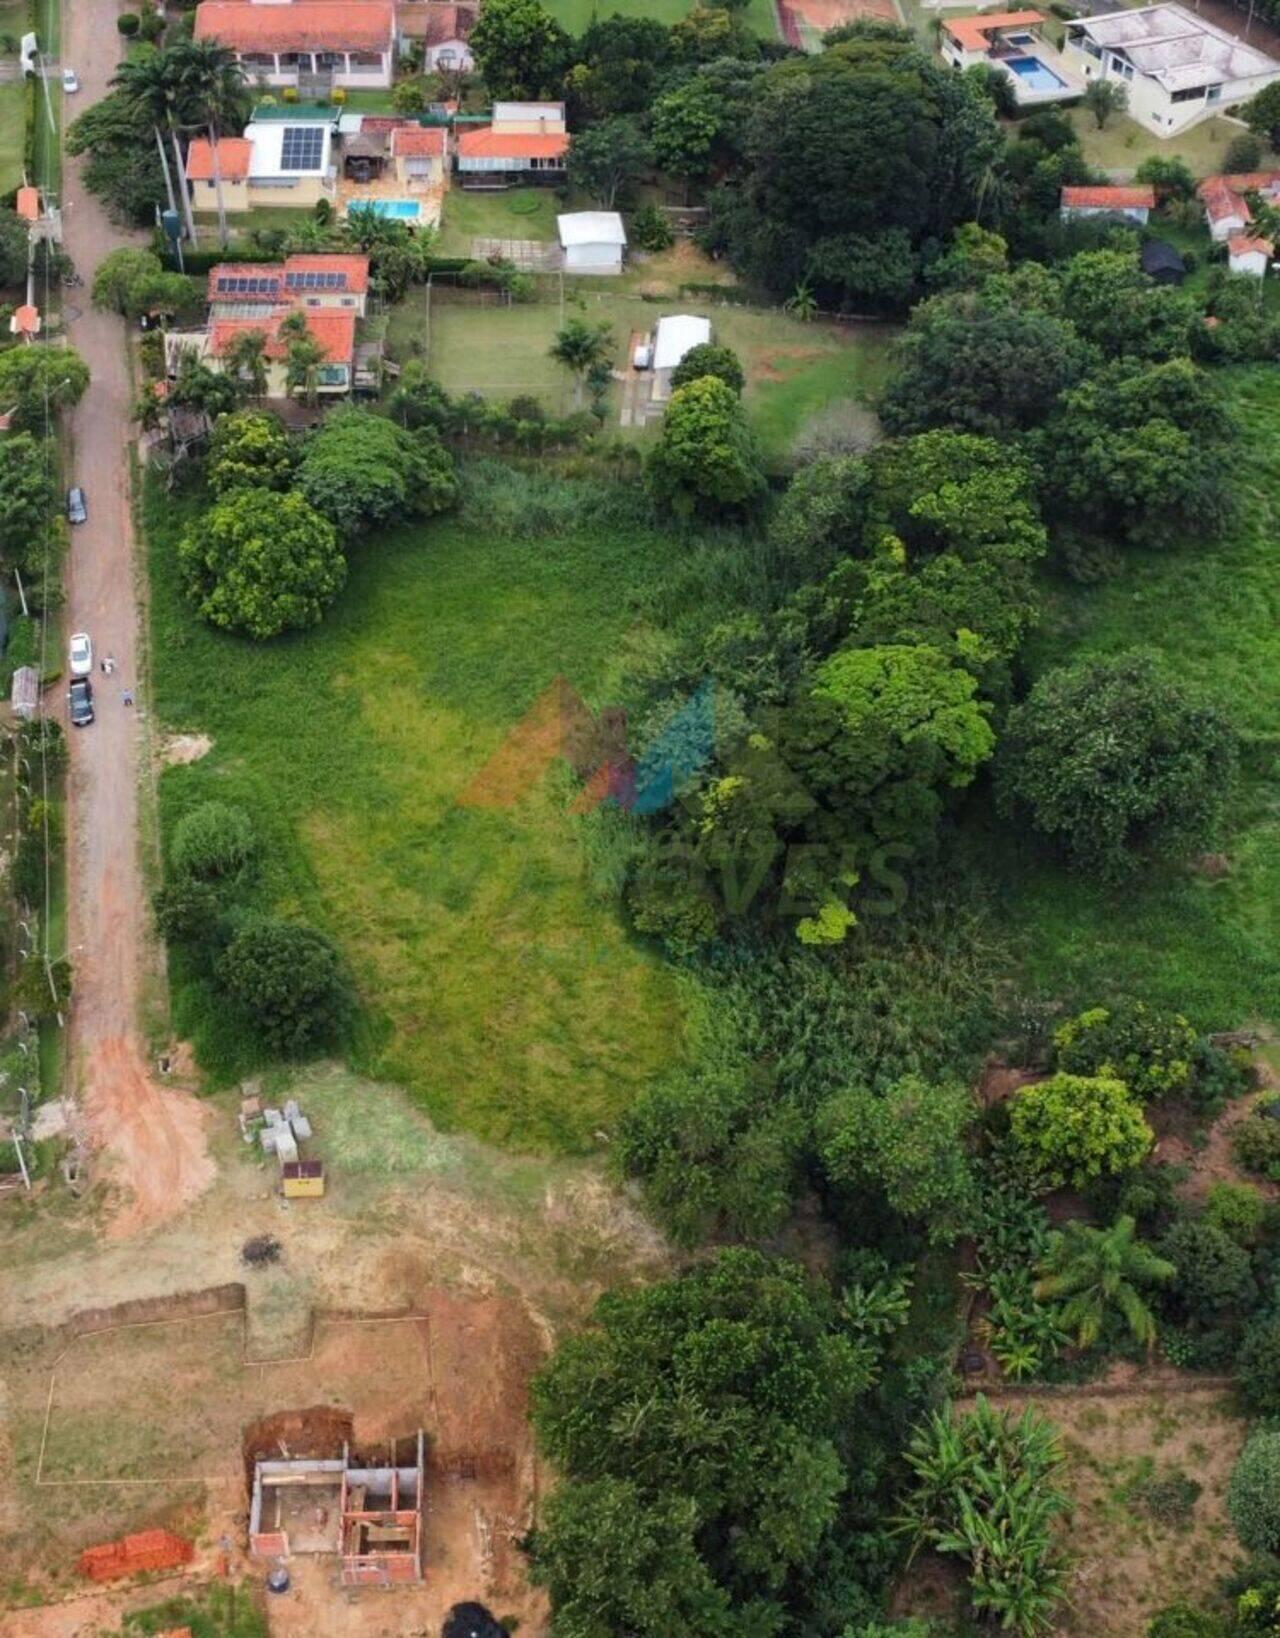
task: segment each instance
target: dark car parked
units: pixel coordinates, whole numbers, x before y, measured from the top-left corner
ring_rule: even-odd
[[[75,678],[70,685],[68,694],[71,723],[75,726],[83,726],[91,724],[94,720],[93,694],[91,684],[88,678]]]
[[[81,487],[76,486],[69,489],[67,503],[67,513],[69,522],[74,525],[81,524],[87,521],[87,509],[84,491]]]

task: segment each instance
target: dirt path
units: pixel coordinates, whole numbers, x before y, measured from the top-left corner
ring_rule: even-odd
[[[138,639],[134,553],[129,496],[132,391],[120,318],[93,310],[87,295],[94,270],[104,255],[131,238],[113,225],[80,182],[80,161],[67,160],[64,185],[64,243],[85,283],[69,316],[69,340],[87,361],[93,379],[72,420],[73,479],[87,490],[89,520],[73,532],[68,581],[67,631],[88,630],[98,655],[113,654],[118,664],[113,676],[94,676],[97,721],[87,729],[71,731],[69,947],[76,981],[70,1033],[75,1074],[91,1131],[113,1177],[128,1195],[111,1231],[126,1235],[151,1226],[199,1194],[212,1179],[201,1106],[188,1094],[160,1089],[149,1079],[138,1022],[141,976],[146,958],[146,913],[138,852],[139,713],[147,703],[136,691]],[[68,117],[105,96],[120,51],[113,10],[68,0],[64,18],[64,60],[76,67],[83,87],[77,99],[68,99]],[[134,687],[137,706],[122,703],[125,687]]]

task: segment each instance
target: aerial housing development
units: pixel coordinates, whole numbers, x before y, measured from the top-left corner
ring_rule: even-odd
[[[986,7],[959,0],[200,0],[132,9],[43,0],[0,37],[0,1419],[0,1636],[42,1638],[1272,1638],[1280,1631],[1280,891],[1275,749],[1280,740],[1280,2]]]

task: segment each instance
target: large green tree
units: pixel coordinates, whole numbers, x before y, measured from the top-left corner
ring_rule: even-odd
[[[631,116],[615,116],[590,126],[572,136],[566,163],[566,176],[569,184],[606,210],[612,210],[621,197],[627,195],[652,163],[652,150],[638,120]]]
[[[1137,652],[1085,660],[1047,672],[1010,716],[1002,751],[1002,783],[1005,799],[1027,812],[1035,829],[1062,847],[1072,862],[1109,880],[1120,879],[1147,865],[1181,859],[1208,843],[1229,796],[1237,761],[1237,735],[1222,711],[1169,679],[1152,655]]]
[[[387,417],[359,407],[344,407],[333,412],[306,440],[296,474],[296,487],[346,540],[396,522],[434,514],[456,505],[459,488],[453,459],[430,427],[410,432]]]
[[[654,496],[679,516],[701,515],[714,517],[747,511],[762,501],[766,485],[758,449],[736,393],[719,378],[707,376],[674,391],[668,405],[659,438],[648,460],[647,477]]]
[[[1154,283],[1142,270],[1135,250],[1102,250],[1080,253],[1068,263],[1062,278],[1062,303],[1079,334],[1099,348],[1106,359],[1133,358],[1160,361],[1188,353],[1192,324],[1199,321],[1188,297],[1175,288]]]
[[[133,319],[152,312],[175,312],[191,300],[191,288],[187,280],[179,274],[167,271],[154,253],[141,248],[123,247],[108,253],[98,265],[94,273],[92,296],[95,305],[111,309]]]
[[[0,551],[8,563],[18,562],[24,568],[29,559],[31,545],[43,542],[56,509],[54,475],[55,467],[51,449],[28,433],[11,433],[0,439]]]
[[[215,495],[221,496],[235,489],[251,488],[281,490],[287,487],[296,463],[296,449],[279,417],[267,411],[247,410],[218,418],[213,428],[206,468],[207,481]]]
[[[835,1294],[794,1266],[745,1250],[728,1250],[667,1281],[601,1298],[589,1329],[563,1341],[533,1387],[533,1422],[542,1449],[564,1475],[559,1499],[532,1541],[534,1574],[552,1587],[556,1630],[583,1635],[626,1631],[636,1638],[670,1638],[673,1631],[708,1635],[805,1629],[804,1584],[833,1552],[860,1403],[876,1373],[876,1349],[845,1318]]]
[[[469,38],[469,47],[491,98],[544,98],[558,95],[572,57],[572,44],[565,31],[538,0],[487,0]]]
[[[44,435],[62,410],[75,407],[89,384],[89,368],[79,354],[69,347],[55,343],[40,346],[12,347],[0,352],[0,404],[10,415],[12,430]]]
[[[243,489],[228,494],[191,525],[179,542],[178,555],[189,593],[199,613],[213,625],[259,638],[273,637],[286,630],[316,625],[346,580],[346,566],[333,525],[296,492],[281,495],[265,489]]]
[[[242,1007],[268,1046],[281,1056],[297,1056],[340,1036],[351,1007],[351,988],[341,959],[332,942],[315,929],[280,920],[256,919],[243,924],[220,957],[216,969],[219,982]]]

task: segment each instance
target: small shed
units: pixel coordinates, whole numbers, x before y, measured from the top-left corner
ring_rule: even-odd
[[[1243,234],[1231,237],[1228,242],[1230,272],[1261,278],[1265,276],[1269,262],[1274,253],[1272,241],[1259,237]]]
[[[1187,274],[1183,258],[1173,245],[1161,239],[1151,239],[1143,243],[1140,254],[1141,265],[1145,273],[1156,283],[1173,286],[1180,286]]]
[[[288,1198],[322,1198],[325,1191],[323,1163],[318,1160],[297,1160],[284,1163],[281,1168],[282,1193]]]
[[[653,398],[660,401],[670,397],[672,373],[687,353],[695,347],[711,342],[711,325],[709,319],[691,315],[676,315],[661,318],[655,327],[652,360],[654,375]]]
[[[601,212],[562,213],[557,218],[558,237],[564,254],[564,270],[571,273],[608,275],[621,273],[623,265],[627,241],[622,218],[617,212]]]
[[[38,669],[30,666],[19,666],[13,672],[11,692],[11,706],[15,716],[23,720],[30,720],[35,716],[39,705],[40,679]]]

